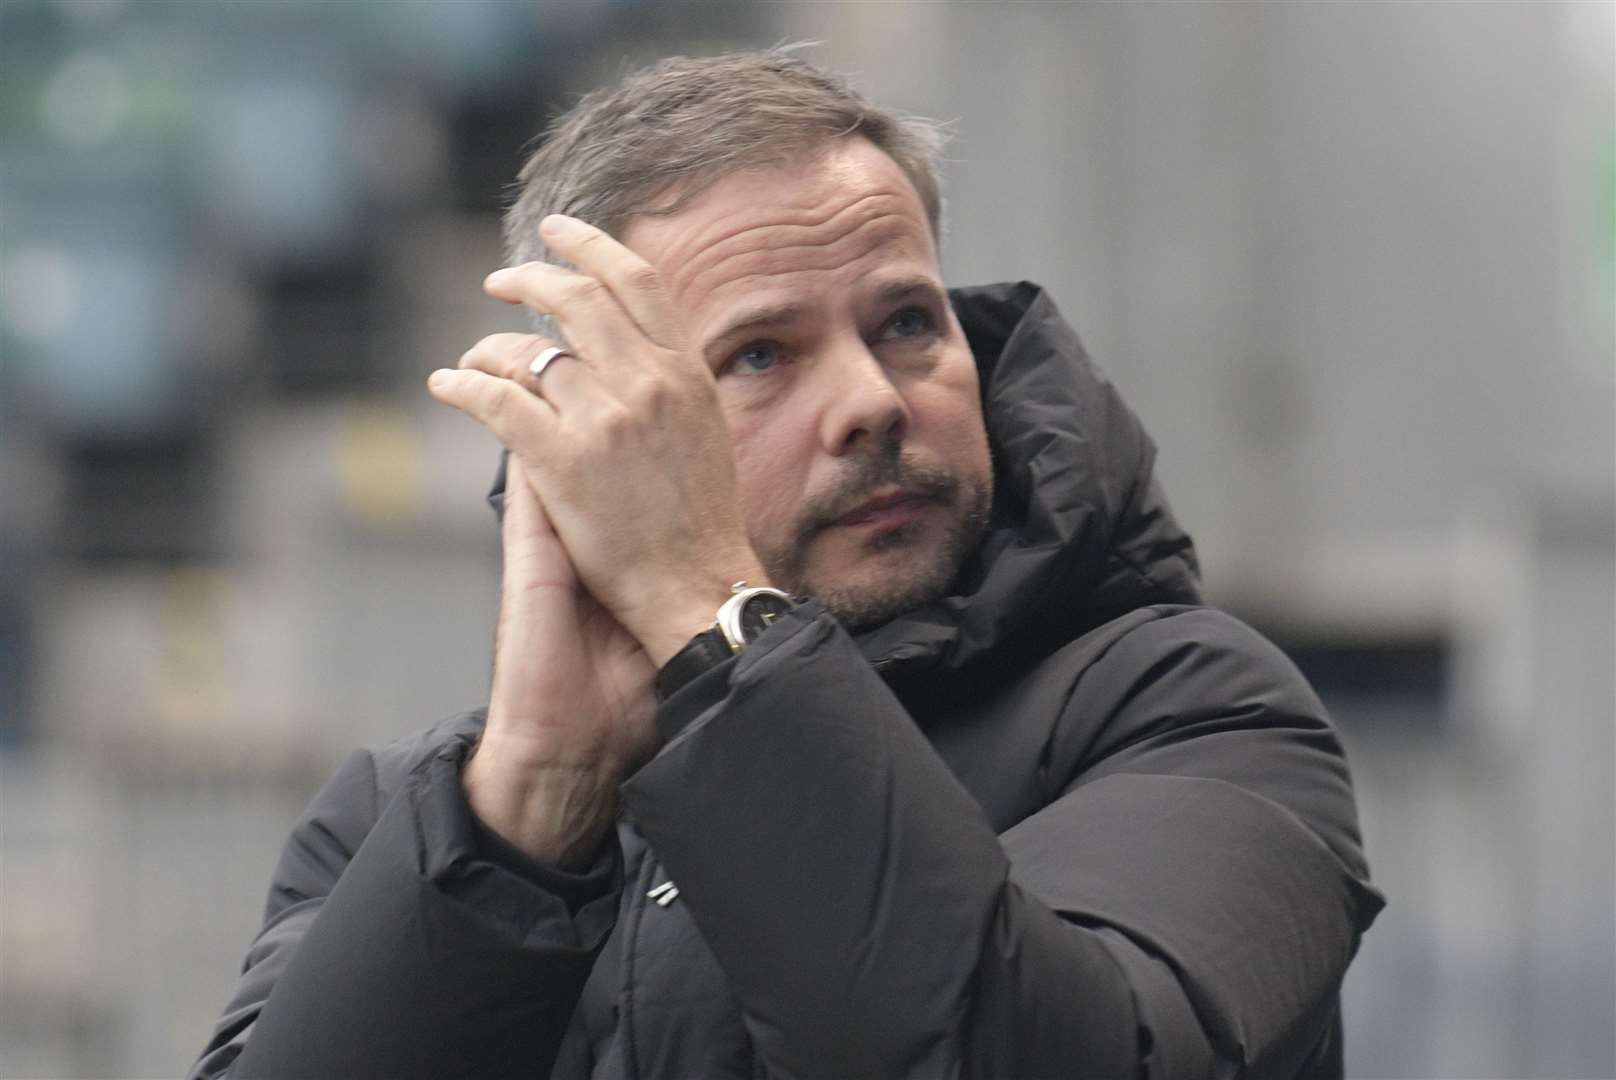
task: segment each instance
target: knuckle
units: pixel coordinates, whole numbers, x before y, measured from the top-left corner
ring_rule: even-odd
[[[496,333],[485,336],[476,342],[461,358],[460,366],[465,367],[499,362],[510,354],[512,350],[511,338],[519,336],[506,333]]]
[[[521,355],[523,352],[544,345],[543,339],[531,333],[511,332],[505,332],[492,335],[487,339],[501,352],[507,355]]]
[[[660,291],[661,279],[654,267],[642,260],[637,259],[628,267],[623,276],[625,287],[637,292],[651,292]]]
[[[564,284],[560,290],[563,303],[568,304],[585,305],[593,303],[598,300],[604,290],[600,282],[592,277],[576,276]]]
[[[624,387],[622,393],[626,404],[631,411],[648,416],[657,416],[662,414],[676,397],[675,389],[664,377],[637,378]]]
[[[635,424],[635,412],[622,402],[614,401],[602,408],[597,420],[597,425],[600,432],[608,438],[614,439],[627,433]]]
[[[498,429],[508,423],[516,407],[516,402],[512,384],[501,379],[485,384],[482,394],[482,409],[484,417],[489,426]]]

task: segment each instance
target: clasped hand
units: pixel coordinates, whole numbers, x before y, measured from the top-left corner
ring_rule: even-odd
[[[586,859],[615,812],[616,783],[654,751],[652,681],[656,668],[709,623],[735,580],[764,581],[738,508],[732,452],[713,375],[688,346],[683,325],[659,276],[647,262],[603,232],[575,219],[553,215],[541,225],[545,242],[577,271],[535,262],[500,270],[483,283],[490,296],[553,316],[573,354],[553,362],[535,379],[527,366],[551,342],[534,334],[491,334],[466,353],[457,370],[435,371],[428,382],[433,396],[484,423],[511,453],[503,528],[504,573],[489,714],[484,736],[464,775],[469,800],[486,823],[531,853],[561,864]]]

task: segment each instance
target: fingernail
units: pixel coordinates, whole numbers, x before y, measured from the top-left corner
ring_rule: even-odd
[[[455,375],[455,371],[451,369],[436,369],[428,377],[429,388],[437,390],[442,389],[449,385]]]
[[[560,214],[550,214],[541,220],[540,227],[541,232],[547,235],[557,235],[562,233],[572,226],[575,220],[568,216]]]
[[[511,268],[503,268],[490,273],[485,279],[484,286],[499,286],[511,276]]]

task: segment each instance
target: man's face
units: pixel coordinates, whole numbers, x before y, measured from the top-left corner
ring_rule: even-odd
[[[741,508],[755,549],[778,586],[819,597],[847,624],[870,626],[943,595],[985,526],[992,495],[992,476],[972,354],[944,294],[925,210],[909,181],[891,158],[863,139],[843,138],[790,165],[728,175],[672,215],[636,218],[621,239],[658,269],[683,314],[690,341],[713,369],[733,443]]]

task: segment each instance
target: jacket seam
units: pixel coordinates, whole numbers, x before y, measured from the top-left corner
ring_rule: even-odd
[[[655,874],[657,861],[648,848],[640,863],[633,886],[626,894],[628,910],[622,929],[624,933],[621,991],[618,1022],[623,1032],[623,1061],[628,1080],[637,1080],[641,1076],[636,1038],[635,998],[638,988],[635,979],[635,955],[646,906],[644,901],[645,887]]]

